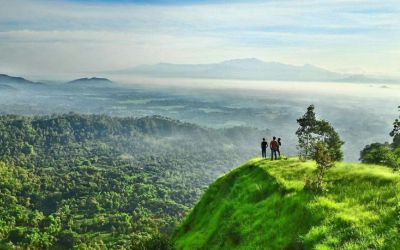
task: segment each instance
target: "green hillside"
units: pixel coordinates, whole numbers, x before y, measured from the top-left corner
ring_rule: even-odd
[[[400,175],[387,168],[378,166],[352,163],[340,163],[326,174],[328,189],[324,194],[315,195],[303,189],[305,179],[310,176],[316,164],[312,162],[301,162],[296,159],[292,159],[273,162],[256,158],[221,177],[211,185],[197,205],[175,232],[174,239],[177,249],[400,249]]]

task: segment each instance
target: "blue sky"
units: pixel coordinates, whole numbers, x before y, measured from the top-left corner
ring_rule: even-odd
[[[137,0],[91,0],[87,1],[77,0],[61,1],[39,0],[0,0],[0,68],[1,73],[28,74],[65,74],[94,72],[132,67],[141,64],[151,64],[161,62],[184,63],[212,63],[237,58],[258,58],[265,61],[276,61],[295,65],[312,64],[338,72],[396,76],[400,76],[400,6],[397,0],[380,1],[364,0],[331,0],[319,1],[315,0],[303,1],[292,0],[276,1],[190,1],[155,0],[151,1]]]
[[[68,0],[71,2],[83,3],[83,4],[87,3],[91,3],[116,4],[135,4],[156,5],[187,5],[198,4],[196,5],[203,4],[223,4],[223,3],[227,4],[235,2],[247,2],[244,0],[230,0],[232,1],[226,0],[181,0]],[[261,2],[261,0],[258,1],[259,2]],[[253,2],[257,2],[257,1],[253,1]]]

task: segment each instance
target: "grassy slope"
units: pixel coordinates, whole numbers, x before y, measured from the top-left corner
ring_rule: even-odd
[[[175,232],[174,240],[178,249],[369,249],[400,249],[400,210],[399,206],[400,196],[400,175],[386,168],[372,165],[340,163],[327,174],[328,190],[324,195],[314,196],[303,190],[305,178],[312,173],[316,163],[310,162],[303,162],[293,159],[272,162],[268,160],[254,159],[244,165],[219,178],[207,191],[192,212]]]

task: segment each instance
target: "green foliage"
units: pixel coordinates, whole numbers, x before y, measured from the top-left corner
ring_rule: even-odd
[[[332,158],[330,153],[325,143],[321,142],[318,142],[315,146],[314,154],[313,159],[315,159],[316,165],[315,176],[314,176],[310,179],[306,179],[305,185],[305,189],[309,190],[315,193],[319,193],[325,191],[326,191],[326,189],[324,181],[324,175],[325,177],[327,171],[335,165],[335,163]]]
[[[295,132],[298,138],[298,146],[299,154],[302,159],[311,159],[313,147],[314,142],[315,143],[316,139],[313,135],[315,131],[317,124],[316,116],[314,110],[315,109],[314,105],[310,105],[307,109],[306,113],[300,118],[296,120],[299,125],[299,129]]]
[[[261,131],[244,128],[235,128],[236,141],[231,141],[232,130],[211,130],[161,117],[129,118],[118,118],[101,115],[87,115],[68,114],[40,117],[0,116],[0,247],[40,249],[116,249],[131,248],[135,246],[142,247],[146,244],[153,246],[167,242],[167,238],[161,235],[170,233],[174,227],[193,205],[210,182],[224,171],[254,154],[248,145],[260,137]],[[245,139],[240,133],[249,133],[251,138]]]
[[[368,145],[361,151],[360,156],[360,160],[364,163],[376,164],[389,166],[393,168],[394,169],[398,169],[400,165],[400,148],[396,150],[393,150],[390,144],[386,143],[384,144],[378,143],[374,143],[369,145]]]
[[[393,136],[393,141],[392,146],[394,149],[399,148],[400,148],[400,134],[396,134],[398,135]]]
[[[173,244],[170,238],[170,237],[167,236],[163,234],[157,234],[153,236],[150,239],[144,243],[144,249],[149,250],[172,250],[174,249]]]
[[[340,138],[339,134],[335,130],[326,120],[317,120],[314,110],[314,106],[310,105],[307,109],[306,113],[302,117],[297,120],[300,126],[296,132],[299,141],[298,146],[301,159],[311,159],[315,160],[317,164],[317,168],[313,177],[305,180],[305,188],[313,192],[321,192],[325,190],[323,181],[326,171],[335,165],[335,161],[341,161],[343,158],[343,152],[341,151],[341,147],[344,143]]]
[[[393,124],[393,129],[390,133],[390,134],[393,138],[393,140],[392,147],[396,149],[396,148],[400,148],[400,116],[397,120],[396,118]],[[400,105],[398,108],[400,112]]]
[[[360,153],[360,159],[363,163],[378,164],[387,165],[388,163],[388,156],[391,152],[391,146],[387,143],[383,144],[379,143],[372,143],[374,144],[367,145]]]
[[[400,246],[399,229],[399,207],[400,195],[398,191],[400,186],[400,177],[388,168],[361,164],[337,163],[337,167],[327,169],[325,176],[327,188],[325,192],[314,195],[304,191],[304,179],[312,175],[316,169],[316,163],[311,161],[303,162],[292,158],[285,161],[270,161],[257,158],[223,176],[210,186],[200,201],[177,229],[174,235],[176,249],[341,249],[396,249]]]
[[[324,143],[327,149],[327,155],[328,153],[332,161],[342,161],[343,159],[343,153],[341,149],[341,147],[344,143],[340,138],[339,134],[338,134],[330,123],[326,121],[322,120],[319,120],[317,126],[316,133],[318,136],[318,143]],[[313,147],[319,148],[318,144]]]
[[[317,120],[314,110],[316,108],[311,104],[307,109],[306,113],[302,117],[297,120],[299,127],[296,133],[298,140],[298,145],[299,155],[301,159],[312,159],[315,154],[316,146],[320,141],[326,144],[329,154],[333,161],[341,161],[343,158],[343,152],[341,151],[341,147],[344,143],[340,138],[339,134],[335,130],[330,123],[324,120]]]
[[[381,144],[383,143],[373,143],[369,145],[365,146],[365,147],[360,153],[360,160],[364,163],[370,163],[388,166],[395,170],[400,170],[400,122],[397,118],[393,124],[393,130],[389,133],[393,137],[393,141],[391,144],[387,143]],[[400,111],[400,105],[399,108]]]
[[[392,137],[396,137],[396,136],[400,135],[400,116],[399,119],[395,119],[394,123],[393,124],[393,129],[390,133],[390,134]],[[400,112],[400,105],[398,108]]]

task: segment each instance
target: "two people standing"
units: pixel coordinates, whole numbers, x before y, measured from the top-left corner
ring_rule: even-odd
[[[271,160],[277,160],[277,156],[278,154],[280,158],[280,150],[281,142],[281,138],[277,138],[279,139],[277,141],[275,135],[270,143],[271,155]],[[266,150],[268,146],[268,144],[265,139],[264,137],[261,143],[262,155],[263,158],[266,158]]]

